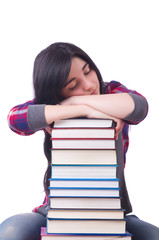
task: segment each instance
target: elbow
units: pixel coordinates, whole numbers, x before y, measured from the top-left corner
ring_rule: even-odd
[[[11,130],[16,133],[18,133],[18,129],[17,131],[14,120],[14,109],[11,109],[9,113],[8,114],[7,119],[8,125]]]
[[[146,99],[142,97],[141,104],[140,103],[138,107],[137,111],[138,109],[136,116],[136,122],[138,123],[145,119],[145,117],[146,117],[148,113],[148,107],[149,109],[148,104],[148,103]]]
[[[12,108],[14,109],[11,109],[7,117],[8,125],[11,130],[15,133],[19,135],[24,136],[30,135],[34,133],[35,132],[31,131],[26,121],[24,121],[24,115],[23,111],[22,114],[18,114],[18,110],[16,108]]]
[[[149,106],[148,107],[148,103],[147,101],[143,96],[135,94],[131,94],[132,99],[133,97],[135,107],[134,108],[133,112],[128,115],[124,120],[129,123],[132,124],[137,124],[141,122],[143,120],[144,120],[147,115]]]

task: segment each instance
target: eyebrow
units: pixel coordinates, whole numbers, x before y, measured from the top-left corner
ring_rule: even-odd
[[[65,87],[69,84],[74,80],[77,79],[75,77],[71,79],[67,82],[66,83],[64,86]],[[82,68],[82,71],[84,71],[84,70],[88,64],[87,61]]]
[[[84,71],[84,70],[88,64],[87,61],[82,68],[82,71]]]

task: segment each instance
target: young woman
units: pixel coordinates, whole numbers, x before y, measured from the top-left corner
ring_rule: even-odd
[[[44,178],[44,187],[46,195],[43,205],[34,209],[32,213],[24,214],[20,214],[9,218],[0,225],[0,240],[40,240],[40,228],[46,224],[45,218],[47,213],[49,203],[48,194],[48,180],[50,177],[50,164],[51,156],[50,152],[51,144],[50,138],[51,128],[51,124],[56,120],[78,117],[95,118],[108,118],[113,119],[117,123],[116,128],[116,143],[118,167],[117,176],[120,180],[120,195],[122,198],[122,206],[125,210],[125,217],[127,220],[127,230],[134,235],[132,239],[139,240],[157,240],[159,235],[159,228],[143,221],[133,215],[126,215],[132,212],[132,208],[125,183],[124,172],[125,163],[129,140],[128,135],[129,124],[138,124],[147,116],[148,106],[146,99],[140,94],[135,91],[130,90],[118,82],[114,81],[107,83],[103,82],[102,77],[98,69],[92,60],[83,50],[72,44],[59,42],[51,45],[39,53],[35,60],[33,75],[33,81],[35,93],[35,99],[12,108],[8,116],[9,127],[18,134],[25,135],[30,135],[39,130],[44,130],[45,136],[44,147],[44,151],[48,161],[48,166]]]

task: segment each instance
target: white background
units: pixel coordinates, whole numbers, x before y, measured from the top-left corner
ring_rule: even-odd
[[[34,207],[41,204],[44,196],[42,183],[47,161],[46,160],[43,153],[43,132],[39,132],[31,136],[25,137],[20,136],[14,133],[8,128],[7,121],[7,114],[12,107],[33,98],[32,77],[33,62],[37,54],[44,48],[56,41],[64,41],[73,43],[77,45],[87,52],[93,59],[99,68],[105,81],[116,80],[121,82],[129,88],[134,89],[141,93],[148,99],[149,105],[149,113],[147,117],[141,124],[131,127],[130,136],[130,147],[127,156],[127,163],[125,171],[128,189],[133,206],[135,214],[142,219],[158,226],[159,222],[158,217],[159,213],[158,200],[158,174],[159,163],[158,148],[159,142],[158,138],[159,132],[158,128],[159,104],[158,98],[159,64],[159,8],[158,1],[136,0],[131,1],[127,0],[82,0],[78,1],[74,0],[35,0],[29,1],[19,0],[6,0],[0,2],[0,28],[1,32],[0,43],[0,101],[1,105],[0,124],[1,141],[0,160],[0,222],[6,218],[14,214],[26,212],[30,212]]]

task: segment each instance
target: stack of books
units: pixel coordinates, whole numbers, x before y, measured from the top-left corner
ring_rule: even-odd
[[[112,120],[104,119],[69,119],[65,120],[60,120],[55,122],[52,132],[52,164],[50,184],[49,190],[50,206],[47,217],[47,227],[41,229],[41,240],[48,240],[74,239],[81,240],[91,239],[98,240],[111,240],[120,239],[131,240],[131,235],[126,230],[126,221],[124,218],[124,211],[121,207],[121,203],[119,183],[117,176],[117,159],[115,145],[115,124]]]

